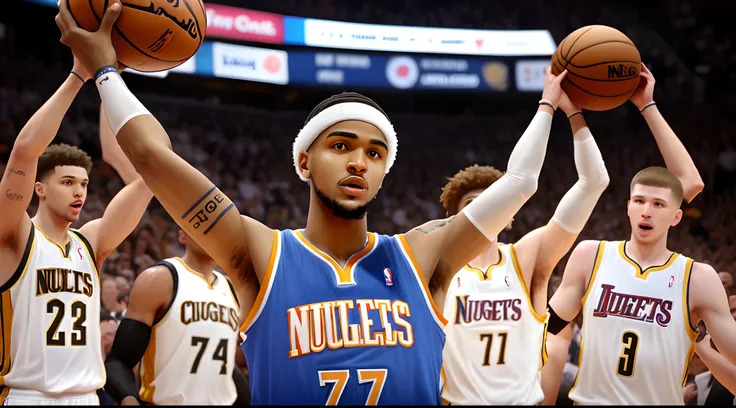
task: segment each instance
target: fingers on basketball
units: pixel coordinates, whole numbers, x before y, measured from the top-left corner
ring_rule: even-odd
[[[113,0],[108,8],[105,13],[100,24],[98,31],[102,31],[106,33],[111,33],[113,25],[119,16],[121,9],[121,5],[119,1]]]

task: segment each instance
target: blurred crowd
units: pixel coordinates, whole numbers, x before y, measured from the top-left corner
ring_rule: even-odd
[[[175,151],[204,173],[234,201],[240,211],[276,229],[304,227],[309,195],[308,186],[295,175],[291,159],[291,145],[308,111],[269,111],[249,106],[218,106],[189,100],[158,97],[141,93],[141,99],[169,132]],[[385,234],[404,232],[428,220],[444,217],[438,199],[446,178],[472,163],[493,165],[504,171],[512,148],[534,114],[533,104],[512,114],[446,116],[414,114],[391,114],[401,142],[397,161],[369,212],[369,228]],[[736,256],[733,229],[736,224],[736,150],[728,133],[729,119],[696,105],[683,108],[660,100],[660,108],[693,157],[707,186],[704,192],[685,208],[683,222],[671,231],[670,247],[712,265],[719,271],[735,272]],[[627,106],[608,112],[586,112],[586,118],[603,153],[611,181],[579,239],[625,239],[630,232],[625,210],[630,179],[637,171],[649,165],[664,165],[646,123],[634,109]],[[576,181],[571,131],[560,113],[555,120],[538,191],[516,217],[511,231],[503,232],[500,241],[511,242],[548,221],[561,197]],[[136,275],[162,258],[183,253],[177,238],[177,227],[155,200],[137,230],[106,261],[103,272],[115,278],[120,292],[124,295]],[[101,215],[107,203],[123,185],[116,173],[100,159],[98,135],[99,102],[91,86],[82,90],[62,125],[56,141],[79,145],[97,159],[80,225]],[[23,124],[61,82],[64,73],[44,72],[42,67],[30,65],[7,67],[25,86],[4,83],[0,90],[0,148],[7,153]],[[34,83],[24,80],[26,76],[45,79]],[[564,269],[564,260],[558,266],[558,273]]]

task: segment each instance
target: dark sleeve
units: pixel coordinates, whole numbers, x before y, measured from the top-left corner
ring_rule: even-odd
[[[235,366],[233,369],[233,379],[237,392],[237,396],[236,400],[233,405],[238,406],[250,406],[250,396],[249,382],[247,377],[239,367]]]
[[[151,327],[141,322],[135,320],[124,318],[119,325],[111,350],[105,361],[105,366],[107,374],[107,380],[104,389],[118,404],[127,396],[139,397],[133,369],[141,360],[148,345],[151,333]]]
[[[547,328],[547,332],[557,335],[560,331],[566,327],[570,322],[566,321],[559,316],[554,310],[551,305],[548,308],[550,315]]]

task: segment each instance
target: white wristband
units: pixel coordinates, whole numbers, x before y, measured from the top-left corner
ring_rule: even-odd
[[[127,87],[117,71],[111,70],[100,75],[95,78],[95,83],[101,98],[102,103],[107,114],[110,125],[115,135],[117,135],[119,131],[128,121],[137,116],[146,115],[150,115],[150,113],[145,107],[132,93]]]

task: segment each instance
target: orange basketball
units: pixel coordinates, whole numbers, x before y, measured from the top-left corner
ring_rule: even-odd
[[[207,26],[205,9],[202,0],[127,0],[121,3],[123,7],[112,33],[112,43],[116,51],[119,62],[135,70],[149,72],[161,71],[181,65],[193,56],[202,44]],[[79,26],[89,31],[97,30],[105,11],[109,8],[110,0],[67,0],[71,14]]]
[[[593,25],[580,28],[570,34],[561,42],[552,58],[552,74],[557,75],[567,68],[568,72],[561,86],[573,103],[585,110],[603,111],[615,108],[626,102],[636,90],[640,80],[641,60],[638,50],[633,42],[625,35],[614,28],[601,25]]]

